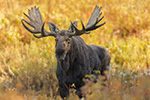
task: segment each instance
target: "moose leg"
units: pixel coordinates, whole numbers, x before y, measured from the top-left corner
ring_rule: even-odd
[[[107,79],[107,76],[104,72],[108,69],[104,69],[106,68],[106,66],[102,66],[104,67],[100,70],[102,76],[104,76],[103,82],[104,81],[108,80]]]
[[[77,85],[75,94],[78,95],[79,98],[82,99],[80,98],[85,98],[85,90],[81,88],[84,87],[85,84],[82,80],[79,85]]]
[[[59,82],[59,92],[62,99],[64,99],[68,97],[69,95],[69,91],[66,85],[64,84],[60,84]]]
[[[104,81],[108,80],[107,79],[107,77],[105,73],[103,73],[107,70],[109,70],[110,62],[111,58],[109,53],[105,48],[101,47],[97,47],[97,52],[101,61],[102,65],[100,69],[101,75],[105,77]]]
[[[104,81],[108,80],[107,79],[107,76],[104,72],[107,70],[109,70],[110,64],[110,59],[111,59],[109,54],[110,53],[106,52],[104,58],[102,60],[102,64],[101,75],[105,77]]]
[[[76,93],[76,96],[77,94],[80,99],[84,97],[84,96],[80,89],[77,89],[75,93]]]

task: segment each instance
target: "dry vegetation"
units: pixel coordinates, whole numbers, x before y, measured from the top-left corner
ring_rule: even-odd
[[[102,12],[105,17],[103,21],[106,21],[106,24],[102,27],[92,32],[88,35],[84,35],[82,36],[87,44],[95,44],[104,47],[108,49],[112,57],[110,70],[107,73],[109,80],[104,83],[101,81],[103,77],[99,77],[98,83],[94,84],[85,80],[86,86],[82,88],[87,95],[87,100],[150,100],[150,59],[150,5],[150,0],[82,0],[78,1],[74,0],[37,0],[33,1],[29,0],[1,0],[0,3],[0,71],[0,100],[55,100],[61,100],[58,91],[57,81],[55,73],[56,69],[56,62],[54,50],[55,50],[54,42],[54,38],[50,37],[40,39],[36,39],[28,32],[24,28],[21,23],[21,19],[26,17],[22,14],[35,5],[39,7],[42,14],[43,19],[46,23],[50,21],[54,23],[61,29],[68,29],[70,21],[80,21],[81,18],[85,24],[89,18],[91,13],[96,5],[103,7]],[[71,90],[71,95],[67,100],[78,100],[77,96],[74,94],[74,90]],[[81,27],[80,23],[77,27]],[[47,30],[49,25],[46,25]],[[90,78],[95,77],[91,75]]]

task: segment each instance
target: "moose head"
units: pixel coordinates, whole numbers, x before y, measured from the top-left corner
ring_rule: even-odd
[[[56,56],[57,60],[62,61],[64,60],[67,54],[70,50],[72,42],[72,37],[75,36],[79,36],[83,34],[89,34],[90,32],[91,31],[96,29],[100,27],[105,24],[105,22],[101,24],[97,25],[104,17],[104,16],[100,18],[101,14],[100,11],[102,7],[98,8],[100,7],[96,6],[90,18],[90,19],[85,27],[82,21],[81,20],[82,28],[80,31],[77,27],[77,22],[71,22],[71,24],[68,30],[59,30],[57,26],[54,24],[50,22],[47,24],[49,24],[49,28],[51,32],[46,31],[44,28],[45,21],[44,23],[42,20],[42,18],[38,8],[34,7],[32,7],[31,10],[28,10],[29,17],[28,15],[24,13],[24,15],[31,21],[29,22],[23,19],[21,21],[24,27],[30,32],[35,36],[33,37],[40,38],[50,36],[56,37],[55,38],[56,44],[56,48],[55,53],[56,51]],[[33,28],[34,29],[30,29],[26,24],[27,24]],[[41,35],[36,35],[36,34],[40,34]]]

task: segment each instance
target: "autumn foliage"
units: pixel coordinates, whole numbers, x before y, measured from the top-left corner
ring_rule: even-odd
[[[58,91],[58,83],[56,77],[56,69],[55,46],[55,42],[53,37],[50,37],[39,39],[34,38],[23,26],[21,23],[21,19],[26,18],[23,14],[23,12],[27,13],[30,8],[34,6],[39,7],[44,21],[46,22],[45,27],[48,31],[48,22],[52,22],[56,24],[60,29],[68,29],[71,21],[76,21],[80,22],[80,19],[86,24],[95,6],[95,5],[102,6],[102,10],[104,17],[103,21],[106,21],[106,24],[102,27],[94,31],[87,35],[83,35],[82,37],[87,44],[93,44],[101,46],[107,48],[111,55],[111,63],[110,70],[106,72],[108,79],[107,81],[102,81],[104,77],[99,76],[97,83],[94,83],[95,75],[87,75],[91,79],[90,81],[85,78],[84,80],[86,84],[82,89],[85,94],[86,94],[87,100],[149,100],[150,98],[150,59],[150,5],[150,0],[81,0],[80,1],[74,0],[7,0],[1,0],[0,3],[0,100],[56,100],[61,100]],[[71,94],[68,100],[77,100],[78,98],[75,94],[73,88],[70,91]],[[81,26],[78,22],[78,27],[81,28]]]

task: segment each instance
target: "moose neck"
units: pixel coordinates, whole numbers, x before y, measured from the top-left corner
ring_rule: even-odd
[[[69,56],[67,54],[65,58],[63,61],[58,61],[58,63],[63,71],[67,72],[69,69],[70,65],[69,60]]]
[[[83,57],[83,56],[85,53],[85,51],[87,47],[84,41],[81,37],[77,36],[73,36],[72,38],[72,42],[70,52],[68,54],[70,59],[69,59],[72,65],[77,59],[80,59],[84,60]]]

